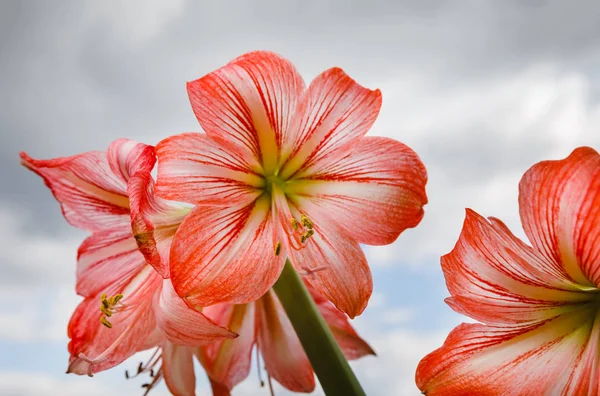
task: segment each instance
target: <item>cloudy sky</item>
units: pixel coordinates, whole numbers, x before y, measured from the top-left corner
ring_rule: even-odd
[[[440,345],[449,329],[464,319],[443,304],[446,291],[438,257],[452,249],[460,230],[465,207],[503,219],[516,234],[523,237],[517,210],[517,184],[524,171],[538,160],[562,158],[580,144],[600,148],[600,6],[594,1],[432,1],[360,1],[336,0],[201,2],[188,0],[90,1],[4,1],[0,4],[0,293],[0,393],[8,396],[142,394],[139,380],[124,381],[123,370],[137,366],[138,357],[92,379],[66,375],[66,323],[78,300],[73,291],[75,252],[84,235],[65,224],[57,205],[39,178],[18,165],[19,150],[41,159],[105,148],[115,138],[128,137],[152,144],[171,134],[199,130],[185,91],[185,81],[196,79],[248,50],[270,49],[292,60],[307,82],[326,67],[339,66],[365,86],[382,89],[384,106],[371,134],[394,137],[415,149],[429,170],[427,214],[419,227],[404,233],[394,245],[366,249],[374,273],[375,291],[367,311],[354,323],[379,354],[353,364],[369,395],[417,395],[413,374],[419,358]],[[234,391],[234,395],[268,395],[254,374]],[[206,393],[207,385],[203,377],[198,384],[198,394]],[[163,386],[154,395],[167,394]]]

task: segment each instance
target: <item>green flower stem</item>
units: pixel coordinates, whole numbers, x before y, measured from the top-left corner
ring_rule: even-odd
[[[288,259],[278,280],[273,287],[287,314],[297,334],[324,391],[329,396],[365,396],[365,393],[343,354],[302,280]]]

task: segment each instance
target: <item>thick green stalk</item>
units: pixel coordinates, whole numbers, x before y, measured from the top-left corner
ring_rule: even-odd
[[[280,277],[273,287],[287,314],[297,334],[324,391],[329,396],[365,396],[365,393],[349,365],[325,321],[300,277],[293,267],[289,260],[287,260]]]

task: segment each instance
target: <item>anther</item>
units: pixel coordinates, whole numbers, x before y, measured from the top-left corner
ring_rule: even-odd
[[[302,234],[301,241],[303,243],[305,242],[315,233],[313,229],[309,229],[303,236]]]
[[[299,228],[299,224],[298,221],[294,218],[292,217],[290,220],[291,223],[293,228],[296,230],[300,229]]]
[[[279,256],[279,255],[281,251],[281,242],[278,241],[275,246],[274,251],[275,255],[278,256]]]
[[[105,316],[102,316],[100,320],[101,323],[106,327],[110,329],[111,327],[112,329],[112,324],[107,320]]]
[[[106,294],[102,294],[100,297],[101,302],[100,309],[103,315],[100,320],[103,325],[108,328],[112,328],[112,324],[108,320],[107,318],[112,316],[115,310],[116,306],[123,297],[123,294],[117,294],[109,298]]]
[[[311,230],[313,229],[313,225],[314,226],[312,222],[306,215],[302,215],[301,217],[301,221],[303,225],[304,226]]]

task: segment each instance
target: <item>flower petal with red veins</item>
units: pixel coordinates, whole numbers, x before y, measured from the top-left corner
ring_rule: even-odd
[[[278,55],[267,51],[257,51],[240,56],[226,65],[187,85],[188,93],[193,110],[202,128],[208,135],[223,138],[242,148],[258,160],[268,170],[273,171],[278,161],[279,149],[290,133],[290,122],[298,100],[305,87],[303,80],[292,64]]]
[[[512,235],[506,226],[496,219],[487,220],[471,210],[467,210],[464,226],[458,241],[452,252],[442,257],[441,261],[447,285],[451,295],[447,301],[454,310],[488,324],[522,323],[551,318],[569,310],[577,309],[580,304],[593,299],[595,294],[581,291],[579,287],[571,282],[565,274],[550,265],[547,259]]]
[[[219,390],[224,395],[228,395],[224,391],[225,389],[229,391],[248,376],[251,366],[251,355],[255,342],[256,321],[255,320],[256,312],[254,303],[240,305],[220,304],[204,308],[203,313],[218,324],[225,327],[239,334],[238,338],[219,341],[200,348],[196,349],[198,358],[206,371],[213,385],[213,389]]]
[[[78,294],[87,297],[95,296],[105,292],[109,288],[119,288],[125,285],[146,266],[146,262],[142,254],[138,250],[136,242],[131,233],[130,225],[122,225],[115,228],[97,232],[85,239],[78,250],[76,290]]]
[[[256,300],[266,292],[274,284],[282,270],[285,258],[283,255],[275,256],[272,241],[272,225],[269,199],[262,197],[250,205],[228,207],[196,206],[180,226],[173,241],[170,258],[171,278],[176,291],[191,306],[205,307],[222,302],[240,304]]]
[[[111,169],[114,174],[119,176],[123,180],[129,180],[129,178],[139,171],[147,172],[151,172],[156,162],[156,156],[154,151],[154,147],[141,143],[136,142],[128,139],[123,138],[116,140],[110,144],[107,153],[107,160]]]
[[[406,229],[417,226],[423,217],[423,207],[427,202],[425,187],[427,176],[425,168],[416,153],[406,146],[392,139],[380,137],[365,137],[360,140],[349,154],[341,160],[323,167],[318,164],[306,175],[290,184],[288,191],[292,194],[297,194],[300,205],[306,207],[309,212],[315,216],[314,221],[332,222],[340,226],[347,235],[361,243],[372,245],[383,245],[391,243]]]
[[[113,328],[106,328],[100,321],[101,316],[99,295],[86,298],[77,308],[69,323],[68,334],[71,340],[68,347],[71,356],[68,372],[79,374],[90,374],[105,370],[115,366],[142,349],[142,345],[147,347],[146,340],[153,335],[156,325],[154,313],[151,307],[154,292],[160,287],[161,278],[149,265],[142,270],[125,285],[113,285],[103,291],[109,296],[124,294],[119,310],[113,313],[108,319]]]
[[[169,137],[160,142],[156,148],[158,159],[158,172],[156,188],[157,194],[163,198],[171,200],[196,204],[205,204],[226,206],[238,203],[248,203],[255,199],[260,193],[256,188],[264,185],[264,181],[257,171],[260,167],[254,158],[229,142],[221,138],[208,136],[200,133],[188,133]]]
[[[565,159],[557,161],[543,161],[530,168],[523,177],[519,186],[519,197],[520,213],[525,232],[535,248],[539,250],[557,267],[564,269],[574,281],[586,286],[600,286],[600,155],[594,150],[588,147],[582,147],[575,150]]]
[[[312,81],[300,100],[290,130],[294,133],[288,143],[283,149],[283,155],[287,160],[281,172],[284,179],[307,170],[311,167],[332,164],[346,155],[354,144],[367,133],[377,118],[382,102],[380,90],[370,90],[359,85],[340,68],[333,68],[323,72]]]
[[[346,359],[352,360],[360,358],[367,355],[375,355],[374,351],[356,332],[350,323],[346,314],[337,309],[333,304],[323,297],[318,294],[315,289],[306,284],[321,314],[325,320],[341,349]]]
[[[357,242],[347,236],[333,224],[329,224],[325,222],[314,222],[314,234],[305,243],[305,247],[298,251],[294,250],[289,251],[291,261],[300,273],[309,273],[303,278],[319,293],[330,301],[339,309],[353,318],[361,313],[365,309],[371,294],[373,285],[371,274],[365,255]],[[309,212],[308,217],[312,218]]]
[[[175,292],[169,279],[164,279],[161,293],[156,295],[157,300],[154,305],[157,323],[158,327],[162,330],[169,341],[184,346],[198,346],[207,344],[225,338],[235,338],[236,334],[216,324],[200,312],[189,307],[185,303]]]
[[[167,387],[173,396],[195,396],[195,377],[193,359],[193,353],[191,349],[187,347],[173,344],[167,341],[162,347],[162,371]]]
[[[442,347],[428,355],[419,363],[416,374],[416,383],[423,393],[429,396],[440,395],[448,396],[469,395],[516,395],[533,396],[551,394],[575,394],[564,391],[573,384],[571,368],[584,364],[583,358],[594,324],[594,307],[589,305],[578,310],[545,321],[505,327],[488,326],[480,324],[461,324],[451,332]]]
[[[264,359],[265,366],[268,373],[272,377],[287,389],[296,392],[310,392],[314,390],[315,386],[314,372],[306,354],[282,306],[272,290],[256,302],[259,323],[258,346]]]
[[[35,160],[24,153],[20,154],[22,164],[42,177],[56,199],[60,204],[64,216],[71,225],[89,231],[95,231],[129,223],[129,206],[126,189],[127,181],[112,172],[107,160],[106,153],[93,151],[70,157],[66,157],[47,160]]]
[[[140,171],[130,178],[128,186],[128,192],[130,201],[131,219],[131,227],[139,249],[149,263],[166,279],[169,275],[169,255],[171,243],[177,229],[191,208],[177,206],[156,196],[154,190],[154,182],[149,171]]]

